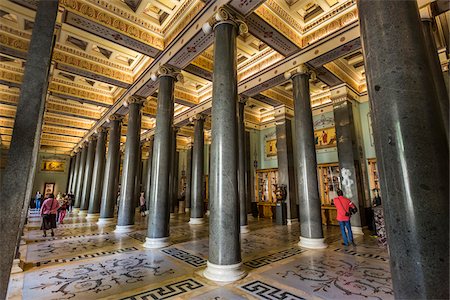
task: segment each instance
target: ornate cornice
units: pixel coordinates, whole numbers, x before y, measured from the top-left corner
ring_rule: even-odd
[[[100,23],[109,28],[119,32],[125,35],[150,45],[160,50],[164,49],[164,41],[162,38],[158,37],[152,32],[147,29],[142,29],[129,21],[122,20],[120,17],[116,16],[87,3],[75,0],[60,0],[60,5],[68,10],[80,15],[95,22]],[[108,1],[101,1],[96,0],[97,4],[102,3],[110,5]]]
[[[3,45],[22,51],[27,52],[28,50],[29,45],[29,41],[16,37],[18,36],[14,36],[4,33],[5,32],[0,32],[0,44]]]
[[[192,20],[201,10],[204,6],[203,2],[198,2],[180,22],[178,19],[179,17],[186,12],[189,8],[195,1],[193,0],[187,0],[182,6],[166,25],[162,29],[163,34],[168,35],[164,37],[166,45],[170,43]],[[174,26],[177,21],[179,21],[175,28],[173,30],[172,26]]]
[[[54,92],[77,97],[83,99],[88,99],[93,101],[111,105],[113,104],[113,100],[111,97],[96,93],[88,91],[86,91],[83,86],[82,89],[75,88],[70,86],[63,85],[56,82],[51,82],[49,85],[48,90]]]
[[[67,104],[55,103],[54,99],[47,102],[46,107],[47,110],[51,110],[59,112],[64,112],[76,115],[83,117],[88,117],[96,119],[99,119],[101,116],[101,114],[97,112],[92,111],[85,109],[81,109]]]
[[[31,34],[8,26],[3,24],[0,24],[0,31],[3,31],[12,35],[16,37],[18,37],[29,40],[31,39]]]
[[[238,101],[239,103],[243,103],[245,105],[247,102],[249,98],[248,96],[242,94],[238,96]]]

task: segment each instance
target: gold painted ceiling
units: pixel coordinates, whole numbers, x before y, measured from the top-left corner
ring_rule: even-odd
[[[41,142],[41,151],[55,153],[70,154],[113,113],[126,114],[126,108],[122,105],[129,95],[137,94],[148,98],[143,111],[142,140],[152,134],[156,116],[157,84],[149,80],[161,65],[168,64],[183,69],[184,81],[176,83],[175,98],[175,124],[180,127],[180,145],[187,145],[193,130],[188,124],[190,117],[201,112],[209,114],[211,105],[213,57],[213,37],[202,32],[202,25],[212,17],[219,7],[226,5],[242,17],[249,28],[249,33],[239,36],[237,57],[239,92],[250,97],[246,109],[246,123],[254,128],[274,121],[274,107],[282,104],[292,108],[292,85],[285,80],[283,74],[301,63],[306,63],[316,72],[311,84],[312,106],[318,106],[330,104],[330,87],[346,82],[357,93],[363,95],[366,91],[364,64],[359,37],[357,18],[356,0],[115,0],[61,0],[55,33],[56,37],[48,90]],[[9,147],[28,48],[32,32],[36,1],[31,0],[0,1],[0,134],[2,146]],[[449,16],[447,12],[436,19],[438,27],[436,38],[443,66],[448,66],[448,41],[445,37]],[[418,4],[426,10],[429,0],[421,0]],[[125,142],[127,118],[125,118],[122,141]]]

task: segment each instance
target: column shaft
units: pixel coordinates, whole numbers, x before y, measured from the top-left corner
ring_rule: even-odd
[[[0,237],[0,287],[0,299],[6,299],[10,272],[14,257],[15,248],[23,228],[32,193],[31,189],[35,171],[40,140],[44,109],[53,44],[55,23],[58,10],[58,0],[51,1],[39,1],[26,63],[15,119],[12,138],[8,157],[8,161],[2,177],[0,199],[0,218],[2,233]]]
[[[290,119],[284,118],[276,123],[277,150],[278,170],[278,184],[286,186],[286,218],[291,222],[299,217],[298,216],[295,186],[294,162],[292,138],[292,123]],[[277,222],[280,217],[281,216],[277,216]]]
[[[151,182],[152,174],[153,149],[153,144],[154,146],[153,140],[153,136],[149,142],[149,154],[146,166],[147,168],[147,174],[145,180],[145,196],[147,207],[148,210],[150,206]]]
[[[114,218],[114,208],[117,198],[117,191],[119,171],[120,159],[120,146],[121,124],[121,120],[116,118],[111,121],[111,126],[109,132],[109,138],[107,158],[106,163],[104,176],[104,180],[102,190],[102,196],[100,214],[100,218],[103,219]]]
[[[173,180],[173,197],[172,195],[174,209],[174,213],[177,214],[178,212],[178,208],[179,204],[178,199],[178,179],[179,159],[179,153],[177,150],[175,153],[174,165]]]
[[[185,200],[185,206],[186,212],[190,211],[191,205],[191,197],[192,193],[191,192],[192,188],[191,190],[192,183],[191,185],[192,179],[192,159],[193,155],[192,151],[192,147],[187,150],[187,157],[186,176],[186,181]]]
[[[86,143],[83,148],[81,150],[80,162],[78,171],[77,182],[75,193],[75,199],[74,208],[75,208],[79,209],[81,205],[81,201],[83,188],[85,169],[88,149],[88,147]]]
[[[246,188],[247,214],[251,214],[252,210],[251,209],[251,205],[253,197],[252,196],[252,192],[254,188],[254,184],[252,174],[252,168],[250,146],[250,132],[246,130],[245,135],[245,142],[246,146],[245,149],[246,155],[245,153],[246,165]]]
[[[75,164],[76,156],[71,156],[70,161],[69,174],[67,183],[66,192],[70,192],[72,185],[74,173],[74,168]]]
[[[129,110],[126,141],[123,166],[123,171],[121,184],[120,205],[118,217],[118,223],[116,229],[118,231],[128,231],[134,225],[135,217],[136,200],[135,199],[135,191],[136,173],[138,169],[138,165],[140,141],[141,119],[141,113],[140,111],[143,99],[141,99],[129,104]]]
[[[406,1],[381,1],[359,0],[358,8],[368,88],[372,111],[375,146],[380,174],[381,191],[383,196],[383,205],[390,255],[391,274],[395,297],[401,299],[449,299],[449,225],[449,168],[449,147],[444,125],[441,119],[441,108],[436,93],[416,2]]]
[[[172,127],[171,134],[171,159],[170,163],[169,182],[169,191],[170,213],[173,214],[174,210],[175,202],[173,198],[174,184],[174,178],[176,154],[176,138],[177,132]]]
[[[139,207],[140,205],[140,194],[142,190],[141,183],[142,185],[142,147],[143,146],[139,145],[138,150],[138,154],[136,170],[135,181],[135,190],[134,194],[135,194],[134,198],[135,202],[135,207]]]
[[[174,106],[173,98],[175,79],[170,76],[161,76],[160,79],[157,106],[156,127],[155,131],[153,151],[152,166],[149,222],[148,226],[147,239],[146,247],[152,247],[152,241],[163,241],[162,246],[168,243],[169,231],[170,197],[169,186],[170,166],[171,158],[172,130]],[[156,243],[158,248],[162,243]]]
[[[204,210],[203,197],[204,163],[204,117],[200,117],[195,121],[194,134],[194,141],[192,151],[192,157],[191,196],[192,201],[190,213],[191,219],[190,224],[200,224],[204,223],[203,218]]]
[[[318,189],[316,152],[314,140],[314,133],[310,98],[309,83],[309,74],[302,73],[298,73],[293,76],[294,104],[295,123],[296,127],[295,133],[296,137],[295,141],[297,154],[295,163],[298,185],[299,213],[299,219],[301,227],[300,246],[311,248],[324,248],[322,226],[321,217],[321,203]]]
[[[83,180],[83,187],[81,195],[81,199],[80,210],[83,214],[87,212],[89,205],[89,200],[92,184],[93,171],[95,154],[96,146],[96,139],[92,138],[89,142],[88,145],[85,169]]]
[[[238,141],[238,189],[240,217],[240,225],[241,233],[248,233],[247,207],[246,190],[246,182],[245,153],[246,155],[245,146],[245,101],[238,101],[238,119],[237,123]]]
[[[105,165],[106,139],[106,133],[104,129],[101,129],[98,134],[95,156],[94,166],[93,170],[89,206],[88,210],[88,214],[93,214],[98,216],[100,210],[101,196],[104,177]]]
[[[238,266],[241,262],[239,204],[237,174],[237,152],[238,148],[237,137],[237,96],[236,45],[237,29],[234,24],[224,22],[215,26],[214,76],[213,83],[211,163],[209,189],[210,193],[209,206],[210,210],[209,227],[209,250],[208,267],[205,272],[205,276],[214,280],[221,280],[214,275],[218,265],[222,266],[229,265]],[[241,277],[246,273],[239,273],[236,277]]]
[[[69,193],[73,194],[75,197],[75,191],[77,184],[79,175],[78,177],[78,174],[80,165],[81,157],[81,151],[79,150],[76,155],[75,157],[74,172],[73,176],[71,190],[70,188]]]

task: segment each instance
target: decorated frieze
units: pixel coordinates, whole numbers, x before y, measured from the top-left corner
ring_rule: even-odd
[[[75,144],[79,142],[80,138],[76,137],[59,135],[56,135],[48,133],[43,133],[41,137],[41,139],[45,140],[49,140],[65,142]]]
[[[165,45],[167,45],[174,40],[177,35],[185,28],[188,26],[188,25],[202,9],[205,5],[200,1],[191,0],[187,0],[170,20],[164,26],[162,29],[163,33],[165,36]],[[189,8],[194,4],[193,7]],[[188,13],[185,12],[188,11]]]
[[[23,78],[23,74],[17,73],[12,72],[8,70],[0,69],[0,80],[3,81],[15,83],[17,84],[14,86],[20,85],[20,83],[22,83]]]
[[[50,146],[55,147],[68,148],[72,149],[74,145],[72,143],[60,142],[61,141],[47,140],[42,138],[40,142],[41,145],[44,146]]]
[[[17,104],[19,100],[19,95],[10,94],[6,89],[0,89],[0,103],[4,103],[13,105],[17,105]]]
[[[12,106],[0,106],[0,116],[10,118],[14,118],[16,114],[16,108]]]
[[[83,118],[95,119],[99,119],[102,115],[100,113],[85,109],[78,108],[70,105],[66,105],[58,103],[56,103],[53,101],[48,101],[46,105],[46,109],[49,111],[58,112],[80,116]]]
[[[67,128],[58,126],[54,126],[46,124],[44,124],[43,128],[43,132],[46,133],[59,135],[63,135],[75,137],[82,137],[85,135],[86,131],[87,130],[83,130],[71,128]]]
[[[0,127],[11,128],[13,128],[14,124],[14,120],[9,118],[0,117]]]
[[[60,0],[60,5],[70,11],[80,14],[84,17],[95,22],[101,23],[105,26],[132,38],[140,41],[144,43],[149,44],[153,47],[162,50],[164,47],[164,43],[163,39],[157,36],[151,31],[147,29],[144,29],[128,21],[123,20],[120,16],[116,16],[85,2],[74,0]],[[108,4],[110,1],[94,1],[100,3]]]
[[[84,129],[90,129],[91,127],[91,123],[89,122],[78,121],[73,118],[68,117],[62,118],[56,114],[46,113],[45,112],[45,116],[44,120],[45,124],[53,124],[75,128]]]
[[[252,65],[248,66],[244,68],[240,68],[238,75],[238,79],[239,81],[249,77],[257,73],[271,65],[283,59],[282,55],[272,50],[271,49],[271,53],[266,53],[266,56],[259,58],[261,59]]]
[[[28,50],[29,45],[29,41],[6,33],[1,31],[0,32],[0,44],[3,45],[22,51],[27,52]]]
[[[213,61],[207,58],[202,55],[198,55],[191,63],[191,64],[199,67],[206,70],[211,71],[213,70]]]
[[[88,99],[92,100],[96,102],[100,102],[105,104],[112,105],[114,100],[110,97],[97,93],[91,92],[85,89],[80,89],[73,87],[56,83],[57,82],[51,82],[49,85],[48,90],[59,94],[63,94],[70,95],[83,99]]]

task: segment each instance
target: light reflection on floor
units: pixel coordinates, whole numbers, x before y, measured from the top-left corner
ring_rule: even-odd
[[[125,234],[114,233],[115,225],[98,228],[96,224],[77,216],[68,215],[64,225],[59,226],[54,237],[44,238],[39,230],[39,216],[32,210],[24,237],[26,245],[21,246],[21,255],[25,265],[25,272],[11,275],[10,299],[167,299],[384,299],[393,299],[387,252],[377,246],[376,241],[367,236],[358,236],[356,240],[359,246],[346,248],[341,245],[339,229],[335,227],[323,228],[330,247],[324,250],[309,250],[298,247],[299,225],[285,226],[274,225],[269,219],[250,219],[250,233],[241,235],[241,245],[244,268],[248,271],[248,276],[237,282],[221,286],[204,278],[202,274],[208,255],[208,224],[191,226],[187,224],[190,217],[182,213],[171,219],[171,244],[168,248],[157,250],[148,250],[142,247],[146,232],[146,219],[136,215],[136,231]]]

